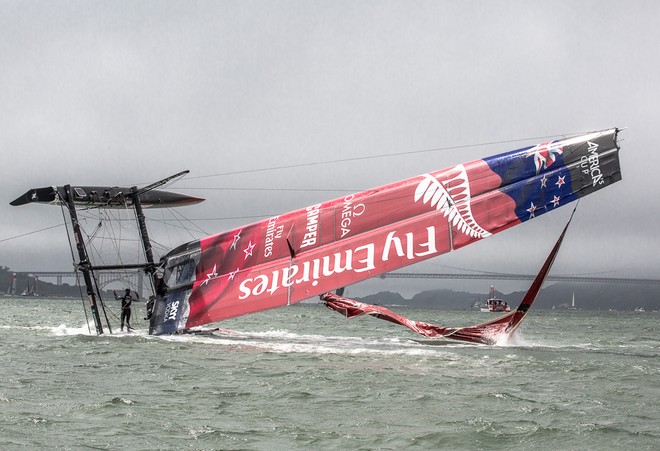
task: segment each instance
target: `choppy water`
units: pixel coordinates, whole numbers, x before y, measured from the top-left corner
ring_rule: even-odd
[[[491,347],[457,343],[429,347],[409,340],[417,337],[406,329],[369,317],[348,320],[320,306],[296,306],[224,322],[221,326],[239,331],[222,337],[195,336],[149,337],[144,331],[98,336],[89,334],[80,301],[0,298],[0,444],[2,449],[397,449],[660,449],[660,313],[619,313],[531,311],[515,345]],[[452,326],[468,325],[484,319],[484,314],[473,312],[394,309],[411,318]],[[144,312],[133,313],[138,325]]]

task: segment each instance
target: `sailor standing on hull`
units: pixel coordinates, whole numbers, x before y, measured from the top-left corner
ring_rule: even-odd
[[[131,327],[130,328],[131,305],[133,299],[130,288],[125,288],[125,294],[121,297],[117,295],[116,291],[112,290],[116,300],[121,300],[121,319],[120,330],[123,331],[124,323],[126,323],[127,331],[130,331]]]

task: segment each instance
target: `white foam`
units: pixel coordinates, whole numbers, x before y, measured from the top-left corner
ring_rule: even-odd
[[[38,329],[50,331],[54,336],[75,336],[79,335],[88,336],[97,336],[95,326],[93,322],[88,323],[90,324],[84,324],[78,327],[67,326],[65,323],[55,327],[49,326],[41,326],[33,327],[33,329]],[[111,334],[106,328],[103,337],[121,337],[138,335],[143,336],[147,335],[145,331],[132,329],[130,332],[117,330],[113,329]]]
[[[70,327],[64,324],[62,324],[56,327],[49,327],[55,336],[61,336],[84,335],[90,335],[94,332],[89,332],[95,330],[93,325],[83,325],[79,327]]]
[[[217,332],[212,335],[172,335],[156,337],[165,340],[210,344],[220,346],[226,346],[248,348],[264,352],[285,353],[340,354],[351,355],[401,355],[424,356],[437,356],[443,354],[452,355],[447,346],[440,347],[430,347],[404,339],[394,338],[373,339],[349,336],[326,336],[320,335],[298,334],[285,330],[273,330],[261,332]],[[457,343],[455,347],[465,347],[465,344]]]

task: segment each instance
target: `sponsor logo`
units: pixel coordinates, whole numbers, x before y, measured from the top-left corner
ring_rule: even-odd
[[[243,300],[253,296],[272,295],[282,288],[308,284],[314,287],[318,285],[320,279],[347,272],[360,273],[377,270],[377,263],[386,262],[391,258],[404,258],[411,261],[438,253],[435,238],[435,227],[431,226],[426,229],[426,233],[420,233],[418,237],[412,232],[399,235],[396,231],[390,232],[380,247],[373,242],[340,252],[323,256],[286,266],[268,273],[244,279],[239,286],[239,299]],[[382,249],[382,254],[378,255],[378,249]]]
[[[299,248],[304,248],[316,244],[317,240],[319,224],[319,219],[321,203],[315,205],[311,206],[306,209],[307,215],[306,233],[304,234],[302,242]]]
[[[178,310],[180,302],[179,301],[175,301],[167,305],[163,318],[163,321],[176,320],[177,318]]]
[[[581,163],[582,172],[590,176],[592,181],[592,186],[601,185],[604,183],[603,175],[600,166],[598,150],[599,146],[595,142],[587,141],[589,156],[582,156]]]
[[[366,209],[365,205],[361,203],[357,204],[353,204],[354,195],[350,195],[345,197],[343,207],[341,213],[341,219],[340,223],[341,229],[341,238],[345,237],[345,236],[351,232],[351,225],[354,219],[360,216],[364,213]]]
[[[266,234],[264,242],[264,257],[269,258],[272,254],[274,240],[282,237],[284,226],[282,225],[278,226],[277,223],[279,216],[275,216],[268,221],[266,229]]]

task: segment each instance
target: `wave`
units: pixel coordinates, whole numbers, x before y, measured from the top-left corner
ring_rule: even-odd
[[[160,336],[156,338],[168,341],[177,341],[254,349],[267,352],[282,353],[339,354],[355,355],[362,354],[427,356],[438,355],[439,350],[404,338],[368,338],[352,336],[340,336],[309,334],[300,334],[285,330],[272,330],[261,332],[247,332],[223,331],[193,335],[180,335]],[[474,345],[458,343],[447,347],[474,347]]]
[[[117,338],[136,337],[161,340],[209,344],[219,346],[240,347],[278,353],[344,354],[348,355],[365,354],[429,356],[454,352],[463,349],[483,349],[482,353],[503,348],[510,349],[526,349],[538,352],[574,351],[648,358],[659,356],[657,342],[628,344],[604,342],[589,342],[577,343],[573,341],[549,341],[535,337],[525,337],[519,331],[509,338],[505,337],[492,346],[441,339],[418,339],[416,335],[409,335],[370,337],[300,333],[294,332],[287,329],[277,329],[262,331],[239,331],[222,329],[210,330],[200,330],[193,334],[158,336],[150,336],[144,329],[133,329],[129,332],[114,330],[110,333],[106,328],[105,338],[113,337]],[[3,329],[15,329],[44,331],[54,336],[79,336],[96,337],[94,323],[75,326],[61,324],[57,326],[0,326]]]

